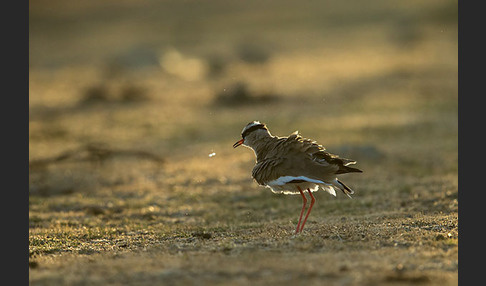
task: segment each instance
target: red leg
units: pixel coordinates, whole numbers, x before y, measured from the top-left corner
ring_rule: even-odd
[[[304,193],[298,185],[297,187],[303,199],[303,204],[299,219],[298,224],[296,230],[296,235],[299,231],[299,228],[301,221],[305,208],[307,202],[307,198],[306,198]]]
[[[316,201],[314,196],[313,196],[311,191],[309,190],[311,189],[307,189],[307,191],[308,191],[311,198],[311,202],[308,210],[303,222],[302,223],[300,231],[301,233],[303,229],[308,217],[315,202]]]

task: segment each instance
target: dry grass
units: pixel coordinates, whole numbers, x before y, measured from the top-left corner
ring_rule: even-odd
[[[227,7],[216,1],[199,5],[206,15],[188,11],[189,2],[142,5],[130,0],[113,7],[86,2],[60,10],[48,10],[31,3],[29,129],[29,273],[31,285],[300,285],[456,285],[458,278],[457,25],[456,2],[429,1],[422,3],[376,1],[368,7],[324,2],[298,6],[285,1],[270,13],[241,4]],[[284,136],[296,131],[323,144],[331,152],[356,160],[365,173],[341,176],[356,192],[354,199],[317,192],[317,202],[302,234],[293,235],[301,205],[301,197],[276,195],[254,183],[250,176],[255,157],[250,150],[231,148],[245,124],[253,120],[266,122],[273,134]],[[249,100],[242,103],[229,89],[239,82],[244,83]],[[160,63],[159,59],[175,48],[183,57]],[[55,24],[67,20],[64,27]]]

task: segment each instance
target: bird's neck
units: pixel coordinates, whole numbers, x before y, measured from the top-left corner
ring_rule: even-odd
[[[256,158],[257,162],[258,162],[266,158],[268,153],[272,150],[271,142],[275,139],[272,135],[271,137],[267,137],[263,138],[254,146],[252,148],[254,151]]]

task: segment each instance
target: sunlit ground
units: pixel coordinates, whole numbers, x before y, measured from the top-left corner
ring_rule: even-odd
[[[185,1],[173,3],[105,2],[60,3],[30,3],[29,136],[29,277],[32,285],[116,285],[125,284],[148,285],[276,285],[382,285],[391,284],[456,285],[458,276],[458,215],[457,10],[456,1],[398,2],[376,1],[362,8],[360,1],[341,3],[248,3],[217,1],[201,4]],[[273,135],[285,136],[295,131],[324,145],[328,151],[356,161],[363,174],[350,174],[339,177],[356,192],[352,200],[339,193],[335,198],[322,191],[316,194],[317,201],[302,234],[293,235],[301,206],[301,196],[276,195],[252,181],[251,172],[255,159],[252,150],[232,147],[244,126],[255,119],[266,123]]]

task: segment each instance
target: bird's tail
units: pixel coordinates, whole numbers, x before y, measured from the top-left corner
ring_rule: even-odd
[[[344,166],[340,167],[338,171],[337,170],[336,174],[341,174],[355,172],[361,172],[359,173],[363,172],[363,171],[357,168],[351,167],[350,167],[346,165],[347,166]]]
[[[354,191],[350,188],[344,184],[344,183],[337,179],[336,179],[333,184],[335,186],[338,188],[345,194],[352,199],[351,194],[354,194]]]

